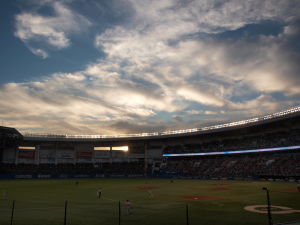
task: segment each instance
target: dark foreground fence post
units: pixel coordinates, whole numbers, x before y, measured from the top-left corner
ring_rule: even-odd
[[[267,197],[268,211],[268,219],[269,225],[273,225],[273,222],[271,212],[271,205],[270,201],[269,190],[265,187],[261,188],[266,191]]]
[[[188,204],[186,204],[186,225],[189,225],[189,211]]]
[[[13,200],[13,203],[11,213],[11,218],[10,225],[14,224],[13,223],[14,212],[15,206],[15,200]]]
[[[65,204],[64,217],[64,225],[68,224],[67,223],[67,210],[68,202],[66,199]]]
[[[118,209],[119,217],[119,223],[117,224],[121,225],[121,203],[119,200],[119,207],[118,205],[119,211]]]

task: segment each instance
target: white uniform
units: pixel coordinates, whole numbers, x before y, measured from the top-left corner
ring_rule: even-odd
[[[128,200],[127,199],[125,203],[127,212],[128,215],[132,213],[131,210],[132,212],[132,205],[130,201]]]

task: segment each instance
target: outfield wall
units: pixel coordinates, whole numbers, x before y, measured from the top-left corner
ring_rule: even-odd
[[[158,175],[146,174],[148,175],[142,174],[133,174],[129,175],[119,174],[45,174],[41,175],[33,174],[24,174],[20,175],[16,174],[16,175],[9,174],[3,175],[5,174],[0,174],[0,180],[18,179],[22,180],[31,179],[84,179],[119,178],[150,178],[173,179],[178,179],[201,180],[246,180],[277,181],[300,182],[300,176],[296,177],[256,177],[258,176],[245,178],[239,177],[189,177],[172,174],[162,174]]]

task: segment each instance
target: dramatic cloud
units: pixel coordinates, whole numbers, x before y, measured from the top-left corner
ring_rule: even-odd
[[[175,1],[171,0],[157,1],[146,1],[121,1],[123,7],[125,2],[132,13],[124,22],[115,23],[104,30],[96,31],[94,45],[104,56],[89,64],[80,71],[72,73],[57,73],[26,83],[9,83],[0,88],[0,118],[25,131],[88,133],[129,133],[171,129],[191,128],[245,118],[276,111],[299,104],[300,89],[299,66],[300,54],[295,45],[300,36],[299,27],[300,1],[254,0],[241,2],[237,0],[225,1],[212,0],[190,1]],[[62,3],[55,1],[52,5],[56,15],[46,16],[29,13],[23,13],[16,16],[17,26],[16,36],[22,39],[30,48],[33,53],[45,58],[49,55],[43,48],[32,47],[29,43],[34,40],[42,41],[58,49],[70,46],[69,34],[80,31],[84,25],[88,25],[90,21],[79,15],[74,13]],[[266,33],[263,27],[273,22],[278,30]]]
[[[42,1],[41,7],[49,7],[53,9],[55,15],[48,16],[40,15],[35,12],[23,12],[16,16],[16,27],[15,36],[21,39],[29,48],[33,53],[44,58],[49,57],[45,50],[35,47],[41,45],[46,47],[49,46],[53,47],[57,49],[62,49],[70,46],[71,42],[68,36],[70,33],[74,33],[79,32],[87,26],[91,25],[90,24],[89,20],[78,14],[74,12],[61,2],[57,1],[48,2],[50,1]]]

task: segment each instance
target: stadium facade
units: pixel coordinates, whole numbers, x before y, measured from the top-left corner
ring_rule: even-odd
[[[1,137],[1,146],[0,150],[1,170],[2,177],[22,175],[55,175],[68,174],[101,176],[112,175],[139,175],[143,174],[165,176],[179,176],[203,178],[220,177],[263,177],[283,179],[300,179],[300,106],[288,110],[260,117],[207,127],[173,131],[124,135],[53,135],[27,134],[23,136],[14,128],[0,127]]]

